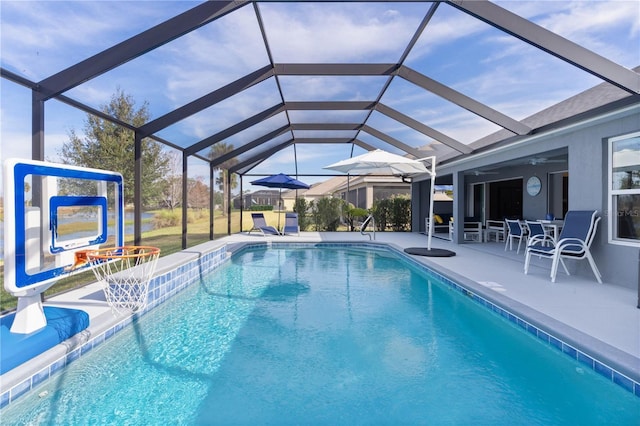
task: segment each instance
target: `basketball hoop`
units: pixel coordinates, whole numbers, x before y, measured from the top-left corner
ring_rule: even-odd
[[[81,251],[76,253],[76,261],[72,268],[76,268],[83,264],[90,263],[97,280],[101,283],[108,303],[114,311],[121,312],[129,311],[134,312],[142,310],[146,307],[149,283],[154,272],[160,252],[160,248],[145,246],[125,246]]]

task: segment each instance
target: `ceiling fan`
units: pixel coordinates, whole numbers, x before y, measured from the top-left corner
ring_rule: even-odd
[[[564,163],[567,161],[564,159],[551,159],[544,157],[533,157],[527,160],[527,164],[534,166],[543,164],[554,163]]]
[[[479,176],[484,175],[488,175],[499,174],[499,172],[495,171],[487,171],[477,170],[473,170],[465,173],[465,174],[470,175]]]

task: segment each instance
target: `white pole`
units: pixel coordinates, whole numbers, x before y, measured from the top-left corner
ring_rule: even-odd
[[[427,250],[431,250],[431,241],[434,227],[433,222],[434,193],[435,187],[435,183],[436,171],[435,173],[436,157],[434,156],[419,159],[418,161],[430,160],[430,169],[428,172],[431,178],[430,189],[429,215],[429,228],[427,231],[428,239],[427,246]]]
[[[433,207],[434,209],[434,192],[435,170],[435,161],[432,161],[431,168],[431,173],[430,196],[429,221],[428,240],[427,249],[431,251],[431,242],[434,226],[433,222],[434,220]]]

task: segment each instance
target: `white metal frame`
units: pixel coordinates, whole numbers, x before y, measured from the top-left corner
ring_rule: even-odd
[[[608,162],[607,160],[608,176],[607,184],[608,192],[608,212],[610,212],[607,218],[608,238],[608,243],[617,245],[621,245],[633,247],[640,247],[640,238],[636,241],[624,240],[614,238],[616,227],[615,218],[617,218],[618,214],[617,210],[615,210],[614,198],[619,195],[640,195],[640,188],[636,189],[631,189],[615,190],[612,188],[613,176],[613,145],[615,142],[631,138],[640,137],[640,131],[611,138],[608,141],[608,145],[607,149],[608,153]]]

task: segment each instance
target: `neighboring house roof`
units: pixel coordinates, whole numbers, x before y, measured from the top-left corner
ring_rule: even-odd
[[[312,185],[309,189],[305,190],[298,190],[298,197],[304,197],[308,198],[321,197],[330,195],[334,192],[336,188],[345,183],[347,176],[338,176],[329,179],[323,182],[316,183]],[[291,190],[286,193],[283,192],[282,198],[295,198],[295,190]]]
[[[403,185],[409,188],[411,183],[404,183],[400,177],[390,176],[379,176],[363,175],[361,176],[353,176],[349,183],[349,187],[353,188],[368,184],[372,184],[378,186],[384,186],[392,184],[393,186]],[[347,185],[346,181],[344,181],[334,189],[334,191],[347,189]]]
[[[327,179],[328,180],[314,184],[307,190],[298,190],[297,197],[316,198],[330,196],[337,191],[345,190],[347,187],[347,176],[338,176]],[[363,175],[361,176],[350,176],[349,187],[355,187],[370,183],[377,185],[384,186],[389,184],[410,186],[410,184],[402,182],[400,177]],[[294,199],[296,196],[296,190],[290,190],[282,193],[282,199]]]
[[[602,107],[625,99],[632,100],[636,97],[609,83],[605,82],[597,85],[578,94],[540,111],[522,120],[522,123],[534,129],[539,129],[545,126],[552,125],[567,119],[578,119],[586,113],[596,111]],[[510,139],[515,137],[512,132],[503,129],[472,142],[469,146],[476,150],[492,146],[502,142],[508,143]],[[438,157],[439,162],[458,157],[459,153],[450,151],[443,145],[437,142],[429,145]],[[633,68],[636,72],[640,71],[640,67]],[[524,135],[516,138],[520,139],[528,137]],[[437,155],[438,151],[442,151],[442,155]]]

